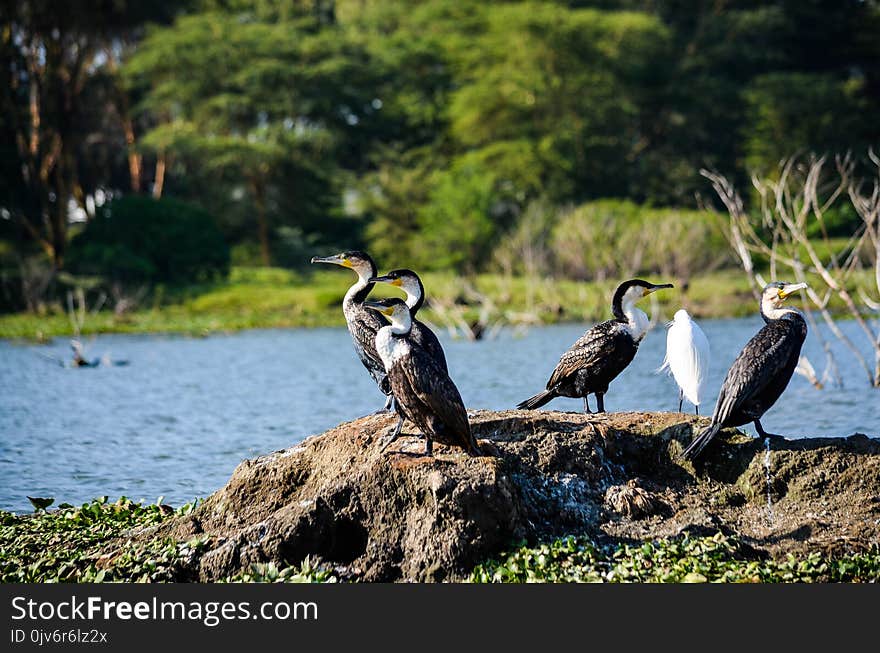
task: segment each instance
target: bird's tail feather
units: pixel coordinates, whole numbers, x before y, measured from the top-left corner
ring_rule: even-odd
[[[698,456],[709,442],[718,434],[721,429],[721,424],[712,424],[697,436],[693,440],[684,450],[681,454],[681,457],[688,460],[692,460]]]
[[[538,408],[544,405],[557,396],[553,390],[545,390],[518,404],[516,408],[530,410]]]
[[[671,372],[671,370],[668,353],[664,358],[662,363],[660,367],[654,371],[658,374],[666,372]]]

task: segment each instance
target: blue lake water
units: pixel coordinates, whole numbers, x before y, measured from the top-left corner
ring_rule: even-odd
[[[199,339],[168,336],[101,336],[86,342],[89,356],[130,360],[128,367],[65,368],[48,358],[69,359],[68,341],[60,339],[45,347],[0,341],[0,509],[31,511],[26,496],[53,496],[59,502],[79,503],[101,495],[154,501],[159,495],[175,506],[221,488],[241,459],[290,446],[307,436],[379,408],[384,400],[355,356],[346,329],[259,330]],[[507,409],[542,388],[560,355],[586,329],[585,324],[531,328],[523,336],[504,331],[496,339],[474,342],[450,339],[440,332],[453,376],[469,408]],[[845,385],[818,390],[797,374],[782,398],[761,421],[769,431],[791,437],[848,435],[858,432],[880,437],[880,390],[872,389],[852,356],[838,343],[833,344]],[[648,333],[633,364],[612,384],[606,399],[606,410],[676,410],[678,391],[670,377],[656,374],[665,350],[665,331],[662,326]],[[763,323],[757,318],[701,322],[713,349],[709,398],[701,412],[709,415],[728,365]],[[825,358],[815,334],[809,335],[804,350],[821,375]],[[580,411],[581,400],[557,399],[547,409]],[[863,343],[855,323],[842,323],[842,328]]]

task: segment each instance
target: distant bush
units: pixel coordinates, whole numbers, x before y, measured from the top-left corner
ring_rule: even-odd
[[[648,239],[641,237],[640,207],[632,202],[616,200],[602,200],[574,207],[562,213],[552,233],[551,242],[558,273],[570,278],[603,280],[609,277],[631,276],[642,267],[642,263],[648,244]]]
[[[568,277],[600,280],[646,274],[654,274],[685,279],[696,273],[706,272],[729,262],[730,256],[718,215],[714,213],[670,208],[653,208],[640,206],[628,201],[602,200],[581,205],[563,213],[554,228],[551,242],[558,273]]]
[[[554,271],[554,254],[549,245],[553,228],[557,222],[560,208],[544,200],[533,200],[525,208],[513,228],[499,240],[493,254],[493,262],[503,273],[530,276],[547,276]]]
[[[68,270],[78,274],[99,275],[111,281],[123,283],[157,283],[184,284],[224,278],[228,275],[230,262],[229,248],[211,215],[196,207],[170,199],[157,200],[140,196],[128,196],[111,202],[100,209],[98,213],[72,241],[68,257]]]
[[[554,275],[575,279],[600,281],[638,275],[655,274],[682,279],[729,264],[731,258],[718,215],[712,212],[648,207],[623,200],[599,200],[567,208],[555,207],[542,202],[533,202],[527,206],[520,219],[495,249],[495,261],[506,273]]]
[[[672,278],[687,279],[694,275],[708,272],[733,262],[731,250],[722,230],[722,219],[719,214],[709,211],[700,211],[669,208],[652,209],[642,212],[640,234],[648,243],[638,272],[655,273]]]

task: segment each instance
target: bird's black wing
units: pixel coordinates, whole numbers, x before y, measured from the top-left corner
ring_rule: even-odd
[[[412,326],[412,340],[426,351],[435,361],[444,372],[448,373],[448,366],[443,348],[434,332],[426,325],[420,321],[416,320]]]
[[[738,412],[750,399],[763,392],[770,385],[777,381],[777,377],[791,365],[791,358],[799,353],[804,338],[791,331],[797,326],[785,320],[777,320],[766,325],[748,342],[730,367],[721,388],[712,419],[712,423],[723,424]]]
[[[546,386],[549,390],[581,369],[593,366],[601,362],[608,356],[609,352],[614,352],[622,345],[630,349],[633,345],[631,337],[627,341],[627,336],[620,322],[611,320],[596,325],[589,330],[580,338],[561,357]]]
[[[357,306],[352,312],[351,319],[348,323],[349,330],[358,356],[376,382],[381,386],[386,375],[385,368],[379,355],[375,345],[377,331],[386,324],[376,313],[362,306]]]
[[[470,431],[466,410],[458,389],[449,377],[428,353],[418,346],[413,346],[409,357],[399,363],[402,379],[406,382],[413,395],[433,413],[445,425],[448,430],[464,438],[469,437]]]

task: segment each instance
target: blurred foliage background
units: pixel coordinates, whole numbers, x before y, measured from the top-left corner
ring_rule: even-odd
[[[137,288],[194,286],[224,277],[231,266],[303,268],[312,254],[360,246],[373,253],[382,269],[405,266],[457,274],[494,273],[602,281],[624,275],[653,273],[685,279],[733,265],[701,166],[718,170],[746,189],[750,173],[772,174],[781,158],[802,152],[865,152],[880,142],[880,4],[873,0],[629,0],[493,2],[470,0],[153,0],[70,0],[63,11],[51,0],[0,3],[0,308],[5,311],[45,310],[79,277],[97,277],[128,305]],[[858,216],[832,210],[830,219],[841,234],[851,233]]]

